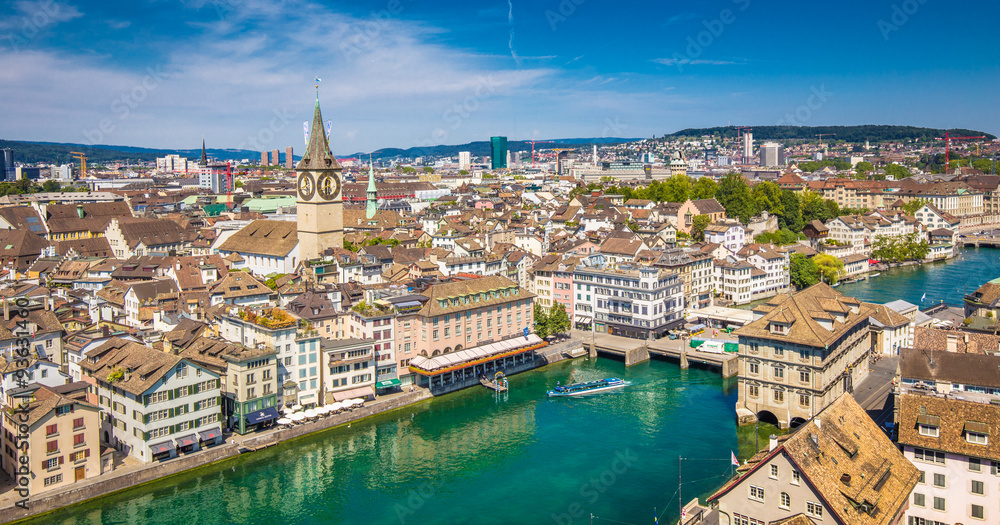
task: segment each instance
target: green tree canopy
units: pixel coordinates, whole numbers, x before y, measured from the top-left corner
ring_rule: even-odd
[[[813,257],[813,261],[818,269],[824,282],[831,284],[836,284],[839,279],[844,273],[844,263],[838,258],[828,254],[820,254]]]
[[[783,213],[778,215],[779,223],[780,228],[789,230],[796,233],[801,232],[804,226],[800,201],[797,193],[791,190],[783,190],[781,196]]]
[[[748,223],[750,218],[756,214],[756,206],[750,189],[742,175],[737,173],[729,173],[720,183],[718,188],[716,197],[720,204],[725,208],[727,216],[737,218],[745,224]]]
[[[778,185],[772,182],[762,182],[754,185],[751,192],[758,212],[765,211],[777,216],[784,214],[784,209],[782,199],[782,190]]]
[[[710,216],[706,215],[697,215],[692,219],[691,234],[692,239],[699,242],[704,240],[705,236],[705,229],[711,222]]]
[[[692,186],[690,196],[692,200],[710,199],[715,197],[716,195],[718,185],[714,180],[709,177],[700,177]]]
[[[813,285],[819,282],[819,270],[812,259],[800,253],[793,253],[790,258],[790,282],[798,289],[803,289]]]
[[[551,307],[546,321],[547,329],[549,335],[564,334],[569,332],[572,326],[569,316],[563,304],[555,301],[555,304]]]
[[[543,307],[536,301],[534,303],[533,316],[535,332],[539,337],[544,338],[549,335],[549,317]]]
[[[897,180],[909,177],[912,175],[910,171],[907,167],[897,164],[890,164],[885,167],[886,174],[894,176]]]

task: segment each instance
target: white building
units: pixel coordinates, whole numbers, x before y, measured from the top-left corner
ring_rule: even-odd
[[[221,442],[221,380],[219,375],[186,359],[139,344],[113,337],[102,345],[90,351],[80,365],[86,381],[92,383],[102,414],[101,440],[144,462],[165,459]]]
[[[1000,379],[995,372],[1000,362],[1000,358],[992,355],[959,353],[946,351],[934,352],[916,349],[904,349],[900,352],[899,375],[900,394],[897,400],[897,416],[898,442],[904,454],[920,471],[918,483],[910,495],[906,524],[966,523],[1000,523],[1000,485],[996,482],[1000,469],[1000,454],[992,441],[1000,438]],[[989,375],[979,371],[994,370]]]
[[[719,223],[712,223],[705,228],[705,241],[711,243],[719,244],[725,247],[730,253],[735,254],[741,250],[746,243],[746,231],[744,227],[737,222],[723,222]]]
[[[164,156],[166,157],[156,159],[156,170],[163,173],[185,173],[196,168],[197,167],[196,163],[187,160],[187,159],[175,154]]]
[[[462,151],[458,153],[459,163],[459,169],[468,171],[471,167],[471,152],[466,151]]]
[[[572,292],[580,291],[580,299],[574,301],[574,317],[582,317],[578,322],[587,323],[592,319],[594,328],[598,333],[607,333],[640,339],[652,339],[664,337],[668,331],[683,323],[683,307],[684,301],[682,285],[679,276],[664,269],[621,265],[617,270],[577,266],[573,274]]]

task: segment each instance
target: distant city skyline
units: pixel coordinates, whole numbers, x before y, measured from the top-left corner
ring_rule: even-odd
[[[12,15],[0,22],[0,139],[195,149],[204,135],[208,147],[265,151],[303,145],[302,123],[311,118],[316,80],[325,117],[333,122],[331,147],[338,155],[384,148],[466,143],[503,135],[513,140],[583,137],[651,137],[687,128],[727,125],[822,125],[889,124],[975,129],[1000,135],[1000,108],[987,97],[1000,75],[986,31],[964,30],[970,20],[993,20],[1000,10],[996,4],[970,6],[911,0],[877,3],[850,0],[830,9],[823,5],[726,0],[628,5],[578,0],[420,3],[404,0],[322,3],[293,0],[279,5],[262,0],[191,0],[178,3],[109,4],[90,1],[25,0],[12,3]]]

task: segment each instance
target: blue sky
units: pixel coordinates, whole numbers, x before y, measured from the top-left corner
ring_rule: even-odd
[[[210,147],[303,148],[302,122],[311,118],[315,77],[321,77],[320,97],[325,119],[333,120],[332,147],[338,155],[387,147],[462,143],[502,134],[514,139],[611,136],[648,137],[687,128],[735,124],[895,124],[974,128],[1000,135],[1000,106],[989,95],[1000,79],[997,46],[989,31],[1000,12],[997,2],[951,3],[938,0],[771,2],[760,0],[703,0],[617,3],[605,0],[461,1],[386,0],[341,2],[237,0],[137,0],[130,2],[53,0],[3,2],[0,33],[0,138],[175,148],[197,148],[203,135]]]

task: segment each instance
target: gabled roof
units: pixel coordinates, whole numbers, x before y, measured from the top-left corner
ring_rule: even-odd
[[[712,501],[722,497],[748,478],[750,474],[769,464],[771,459],[781,454],[798,470],[809,488],[821,499],[826,509],[834,515],[837,522],[855,525],[889,525],[907,504],[909,495],[919,479],[919,470],[905,458],[886,435],[849,394],[845,393],[812,419],[778,442],[774,450],[764,449],[740,469],[744,474],[732,480],[707,500]]]
[[[898,442],[903,445],[932,449],[962,455],[1000,461],[1000,406],[989,404],[927,395],[903,393],[899,399],[899,429]],[[919,432],[918,422],[921,416],[935,417],[939,426],[937,437],[922,436]],[[966,435],[968,430],[988,434],[987,444],[974,444],[968,442]]]
[[[219,247],[219,251],[264,255],[278,257],[285,257],[298,245],[297,228],[297,223],[293,221],[269,220],[255,220],[242,229],[225,240]]]
[[[115,387],[121,388],[135,395],[142,395],[155,386],[158,381],[169,373],[183,358],[162,352],[141,344],[113,337],[100,346],[87,352],[86,358],[79,362],[81,369],[101,382],[108,383],[108,376],[118,368],[126,372],[121,380],[114,383]]]
[[[755,313],[763,313],[763,316],[736,331],[737,335],[786,341],[818,347],[826,347],[833,343],[856,325],[866,321],[875,312],[875,305],[860,302],[853,298],[844,296],[824,283],[819,283],[794,294],[779,294],[754,308]],[[791,319],[791,327],[786,334],[773,334],[769,328],[770,321],[779,316],[783,319]],[[832,319],[834,313],[839,314],[844,318],[844,322],[834,321],[832,331],[824,327],[815,319]],[[852,306],[858,309],[857,313],[852,312]]]

